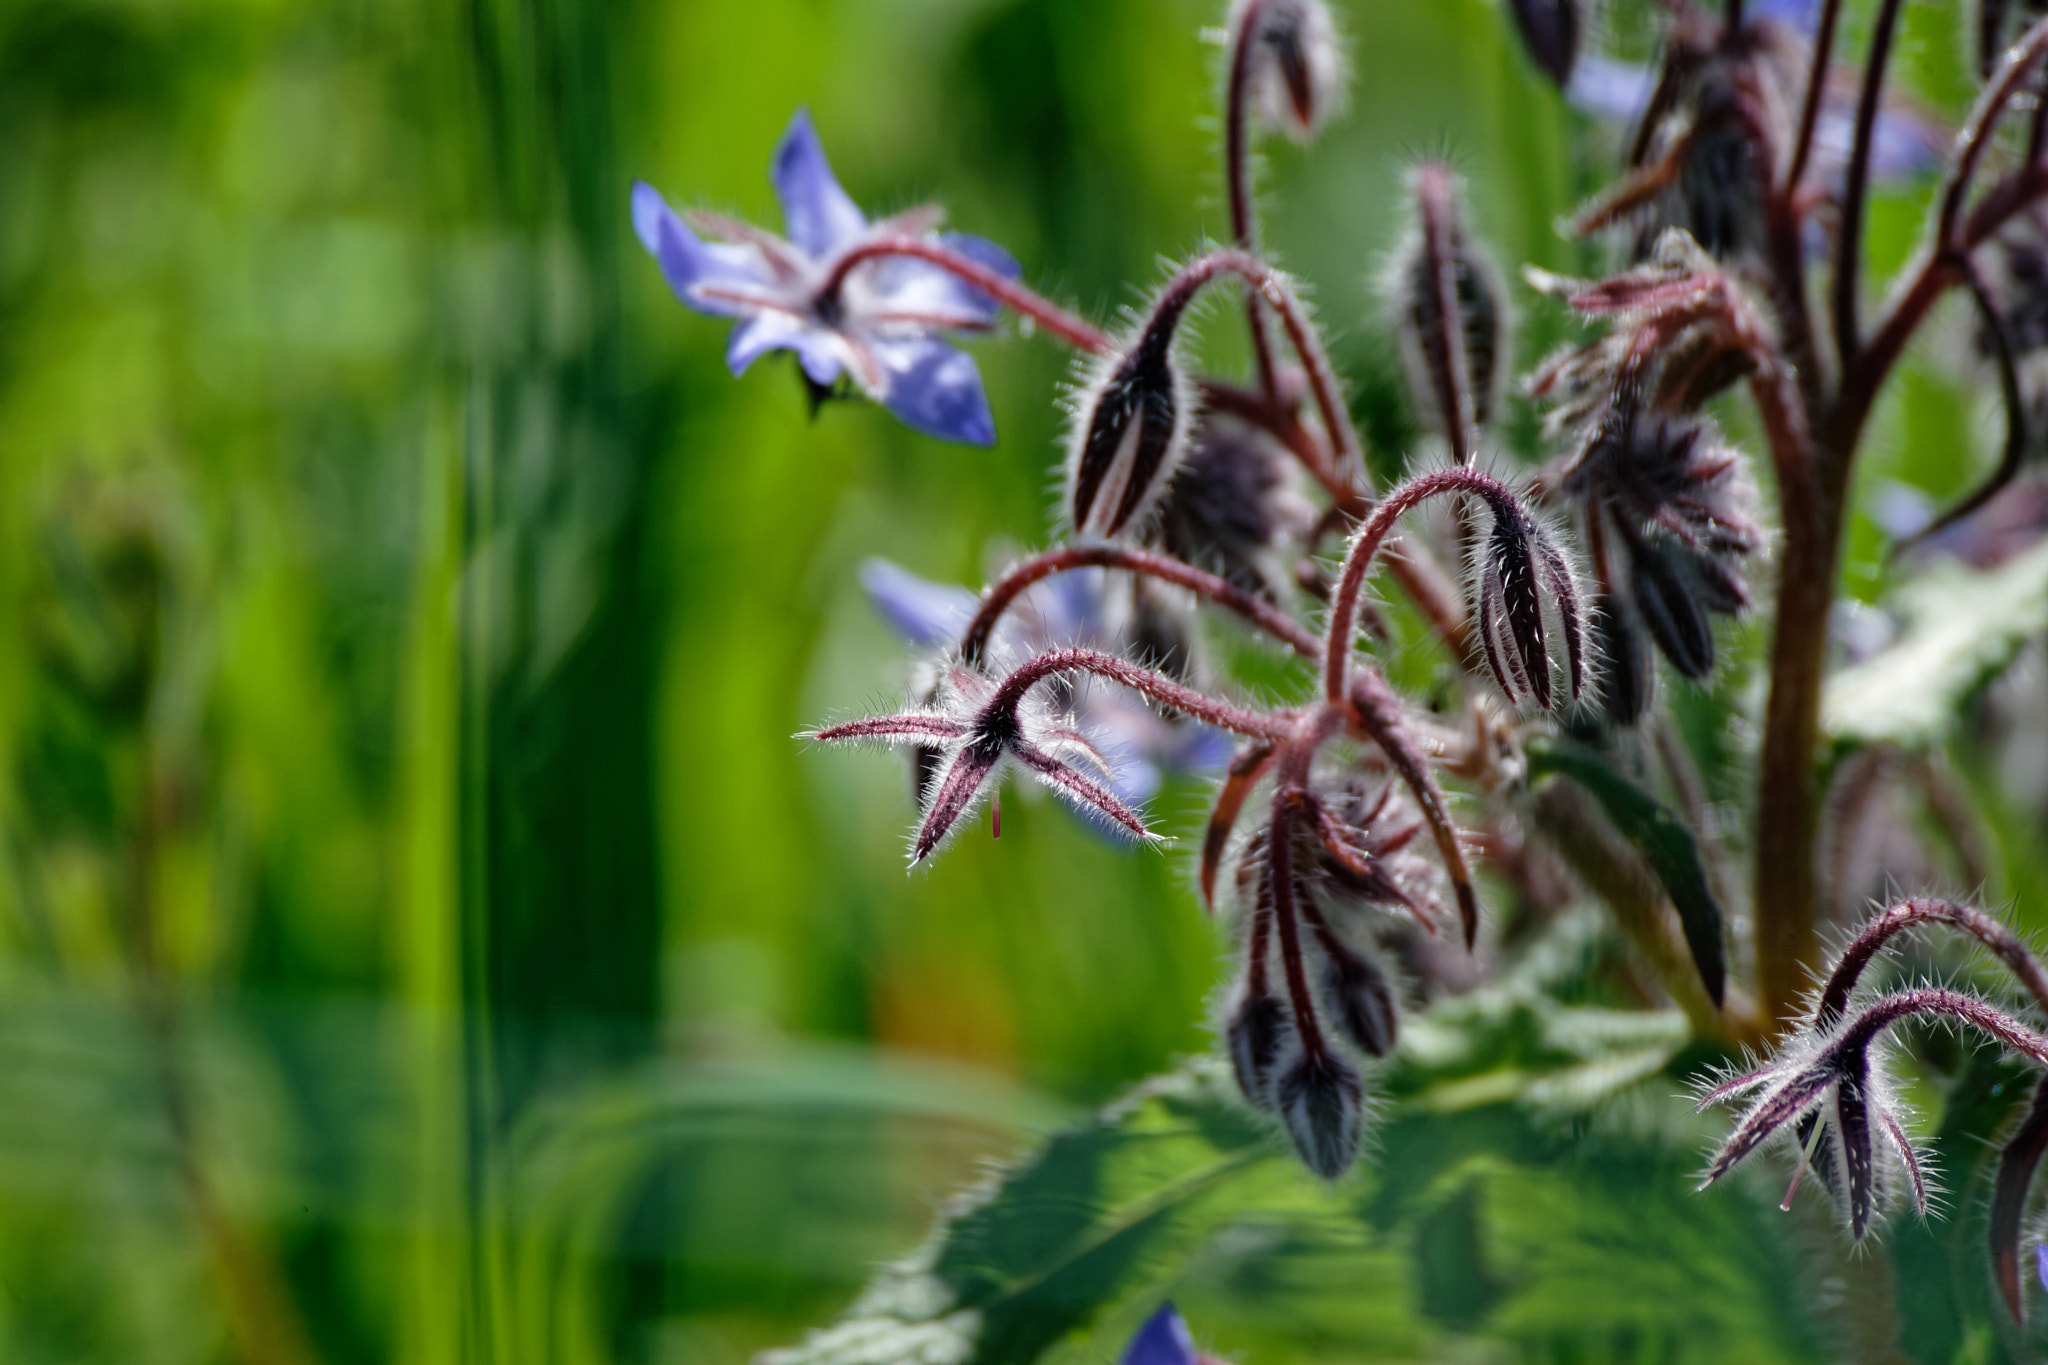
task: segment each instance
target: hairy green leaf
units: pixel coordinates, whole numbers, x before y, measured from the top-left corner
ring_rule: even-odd
[[[1831,678],[1828,684],[1823,713],[1827,731],[1838,738],[1925,745],[1945,733],[1963,700],[2010,662],[2026,639],[2048,628],[2048,544],[2031,549],[1987,573],[1950,562],[1938,563],[1898,592],[1895,605],[1905,624],[1900,638],[1888,648]]]
[[[1651,796],[1591,757],[1548,746],[1532,747],[1528,755],[1532,777],[1555,774],[1571,778],[1594,797],[1620,833],[1641,853],[1677,909],[1685,938],[1708,995],[1717,1006],[1723,1001],[1726,976],[1722,910],[1710,885],[1694,837],[1679,819]]]

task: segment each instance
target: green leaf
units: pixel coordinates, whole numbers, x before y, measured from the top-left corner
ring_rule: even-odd
[[[1901,636],[1892,646],[1829,679],[1822,717],[1829,733],[1837,738],[1923,745],[1944,735],[1963,700],[2011,662],[2023,643],[2048,627],[2048,546],[2043,544],[1986,573],[1951,562],[1938,563],[1896,593],[1894,606],[1905,622]]]
[[[1692,833],[1661,803],[1595,759],[1549,746],[1532,746],[1528,753],[1532,778],[1554,773],[1571,778],[1591,794],[1620,833],[1641,853],[1677,909],[1685,939],[1708,994],[1717,1006],[1724,1000],[1726,963],[1723,941],[1723,912],[1711,888]]]
[[[839,1324],[810,1334],[802,1345],[763,1357],[769,1365],[1007,1365],[1034,1360],[1068,1333],[1090,1322],[1173,1253],[1187,1254],[1206,1234],[1276,1186],[1306,1188],[1308,1181],[1284,1154],[1272,1130],[1236,1100],[1226,1067],[1206,1058],[1151,1082],[1086,1125],[1054,1135],[1040,1150],[956,1201],[919,1254],[882,1272]]]

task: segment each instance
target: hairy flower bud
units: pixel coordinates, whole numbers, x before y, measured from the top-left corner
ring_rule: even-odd
[[[1282,549],[1306,539],[1316,519],[1316,508],[1301,492],[1298,463],[1275,444],[1239,421],[1209,413],[1194,428],[1188,453],[1160,506],[1155,533],[1162,548],[1177,558],[1215,573],[1236,587],[1278,601],[1288,581]]]
[[[1499,272],[1470,239],[1463,224],[1458,183],[1442,162],[1424,162],[1409,177],[1416,210],[1416,223],[1392,256],[1387,288],[1414,401],[1460,449],[1469,429],[1488,424],[1497,404],[1501,377],[1505,374],[1506,298]]]
[[[1580,30],[1579,0],[1510,0],[1509,8],[1524,44],[1533,60],[1561,89],[1569,82],[1576,55]]]
[[[1493,527],[1483,539],[1475,538],[1474,584],[1480,644],[1501,691],[1517,704],[1532,700],[1541,708],[1567,707],[1580,700],[1586,681],[1584,623],[1575,573],[1553,536],[1518,504],[1494,508]],[[1553,670],[1549,650],[1561,646],[1563,669]]]
[[[1309,1052],[1280,1078],[1276,1096],[1279,1113],[1302,1160],[1317,1175],[1334,1180],[1348,1170],[1357,1157],[1363,1138],[1364,1091],[1358,1073],[1347,1063],[1325,1050]]]
[[[1323,985],[1335,1021],[1349,1039],[1370,1056],[1381,1057],[1391,1051],[1398,1032],[1398,1004],[1387,976],[1371,958],[1337,945],[1325,954]]]
[[[1189,300],[1185,291],[1175,291],[1159,300],[1134,343],[1122,354],[1112,358],[1083,390],[1078,402],[1069,470],[1068,513],[1076,533],[1109,539],[1139,524],[1166,490],[1184,455],[1191,397],[1171,351],[1175,332]]]
[[[1342,105],[1346,73],[1332,18],[1323,0],[1235,0],[1228,29],[1243,49],[1232,61],[1243,63],[1250,108],[1263,128],[1303,142],[1310,140]]]
[[[1631,591],[1641,619],[1662,652],[1681,673],[1693,679],[1703,679],[1711,672],[1714,656],[1714,638],[1704,610],[1681,563],[1685,551],[1662,539],[1640,543],[1631,551]]]
[[[1268,992],[1247,992],[1226,1027],[1226,1039],[1237,1083],[1246,1100],[1259,1109],[1274,1109],[1277,1078],[1288,1053],[1293,1049],[1295,1038],[1292,1020],[1283,1001]]]

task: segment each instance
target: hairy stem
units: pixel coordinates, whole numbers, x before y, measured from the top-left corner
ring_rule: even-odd
[[[987,711],[1014,710],[1032,686],[1062,673],[1081,672],[1115,682],[1153,700],[1229,731],[1255,738],[1277,740],[1288,738],[1295,730],[1294,717],[1281,713],[1267,713],[1241,708],[1210,697],[1158,673],[1109,654],[1083,648],[1061,648],[1037,656],[1008,675],[986,705]]]
[[[926,261],[977,287],[1076,348],[1100,355],[1114,354],[1116,347],[1112,339],[1098,328],[985,265],[936,242],[911,236],[877,238],[859,243],[834,260],[832,268],[818,290],[823,298],[837,293],[852,270],[865,262],[888,257],[908,257]]]
[[[1861,89],[1840,212],[1840,230],[1834,286],[1834,324],[1837,352],[1846,366],[1859,349],[1857,302],[1862,245],[1863,219],[1867,198],[1872,142],[1892,40],[1902,0],[1881,0]]]
[[[1341,703],[1348,694],[1349,660],[1362,589],[1374,559],[1395,522],[1424,501],[1446,493],[1474,493],[1486,499],[1498,515],[1515,507],[1512,493],[1500,481],[1478,470],[1460,467],[1421,476],[1395,488],[1380,502],[1352,542],[1334,595],[1324,648],[1325,696],[1331,703]]]
[[[987,646],[1001,618],[1025,590],[1048,577],[1088,567],[1119,569],[1173,584],[1232,611],[1306,658],[1321,659],[1321,641],[1311,632],[1267,602],[1215,575],[1164,555],[1110,545],[1087,545],[1062,548],[1029,559],[1009,570],[988,591],[962,638],[960,649],[963,662],[977,668],[985,658]]]
[[[1249,255],[1258,252],[1248,119],[1252,39],[1268,0],[1246,0],[1230,35],[1224,123],[1224,165],[1234,246]],[[1260,391],[1269,403],[1278,402],[1277,376],[1263,303],[1255,291],[1247,294],[1246,309]]]
[[[1870,961],[1898,934],[1922,924],[1944,924],[1975,937],[2000,959],[2048,1017],[2048,973],[2010,929],[1987,913],[1949,902],[1932,898],[1908,900],[1892,906],[1866,923],[1844,952],[1825,985],[1815,1012],[1815,1025],[1825,1028],[1843,1015],[1850,993]]]

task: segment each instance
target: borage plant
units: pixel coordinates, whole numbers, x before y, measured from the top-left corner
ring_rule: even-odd
[[[2021,1338],[2027,1187],[2048,1141],[2048,1088],[2008,1134],[2012,1084],[2048,1056],[2036,1024],[1960,979],[1890,985],[1870,968],[1909,928],[1945,924],[1981,941],[2024,987],[2023,1010],[2048,1013],[2048,975],[2001,920],[1942,900],[1910,900],[1852,924],[1867,867],[1851,850],[1883,785],[1922,784],[1937,814],[1963,804],[1935,761],[1854,714],[1858,696],[1925,686],[1949,711],[2026,626],[1978,623],[1966,666],[1913,674],[1926,640],[1844,667],[1831,642],[1859,450],[1885,384],[1944,296],[1968,299],[2006,407],[2006,452],[1988,483],[1894,547],[1947,542],[2019,474],[2038,403],[2027,362],[2042,346],[2046,20],[2006,44],[2007,6],[1982,4],[1983,90],[1943,158],[1925,117],[1885,89],[1902,3],[1877,3],[1860,72],[1835,66],[1842,4],[1667,2],[1655,72],[1576,53],[1587,19],[1573,0],[1518,0],[1509,7],[1536,65],[1590,111],[1632,111],[1624,174],[1568,225],[1614,263],[1602,279],[1525,272],[1531,288],[1596,329],[1526,376],[1548,462],[1509,474],[1511,301],[1445,164],[1422,162],[1405,179],[1410,224],[1382,279],[1417,415],[1431,434],[1406,481],[1377,488],[1319,325],[1256,231],[1253,142],[1262,133],[1311,140],[1342,105],[1345,63],[1323,0],[1238,0],[1225,17],[1222,140],[1231,239],[1183,262],[1120,333],[1102,330],[1021,284],[1016,262],[982,238],[940,233],[936,209],[871,223],[834,180],[809,119],[799,113],[772,161],[785,235],[633,193],[634,226],[684,304],[731,319],[735,373],[772,348],[794,351],[813,400],[857,390],[929,435],[987,445],[995,431],[973,360],[943,337],[990,331],[1006,308],[1079,353],[1059,541],[967,595],[871,563],[876,604],[928,653],[904,709],[820,725],[806,739],[908,748],[919,802],[909,861],[934,857],[1018,769],[1115,836],[1160,842],[1141,804],[1165,767],[1223,766],[1197,856],[1200,897],[1229,911],[1240,966],[1217,1011],[1222,1056],[1161,1079],[957,1205],[920,1258],[885,1272],[849,1318],[785,1359],[1028,1359],[1087,1324],[1128,1325],[1247,1217],[1309,1219],[1328,1197],[1269,1183],[1218,1208],[1214,1188],[1271,1167],[1263,1110],[1317,1177],[1351,1180],[1377,1110],[1389,1164],[1406,1152],[1444,1189],[1426,1199],[1386,1180],[1368,1202],[1373,1236],[1424,1235],[1462,1180],[1445,1116],[1511,1102],[1526,1119],[1578,1115],[1571,1139],[1496,1155],[1508,1170],[1556,1165],[1616,1098],[1695,1081],[1705,1104],[1747,1104],[1704,1173],[1709,1184],[1768,1146],[1804,1182],[1838,1206],[1843,1243],[1864,1240],[1902,1190],[1927,1213],[1933,1175],[1883,1048],[1901,1035],[1913,1087],[1942,1107],[1946,1153],[2003,1140],[1986,1226],[2008,1346]],[[1870,305],[1863,263],[1873,179],[1939,171],[1926,238],[1881,306]],[[1893,1278],[1934,1244],[1900,1236],[1898,1265],[1810,1250],[1810,1274],[1852,1318],[1843,1350],[1864,1359],[1891,1350]],[[1200,647],[1207,608],[1306,662],[1299,693],[1280,706],[1234,696]],[[1746,828],[1714,806],[1673,712],[1741,721],[1755,734]],[[1253,370],[1243,381],[1201,373],[1185,326],[1198,299],[1219,287],[1241,296]],[[1727,620],[1759,613],[1768,625],[1760,686],[1703,692],[1656,677],[1729,682]],[[1396,687],[1387,667],[1422,633],[1450,664],[1429,698]],[[1729,1253],[1766,1297],[1781,1250]],[[1699,1322],[1641,1306],[1624,1315],[1680,1341]],[[1761,439],[1775,496],[1769,512],[1737,432]],[[1748,904],[1726,915],[1731,858],[1748,853]],[[1737,1358],[1741,1327],[1721,1322],[1708,1358]],[[1998,590],[2025,592],[2043,573],[2026,558]],[[1838,919],[1846,944],[1828,967],[1823,932]],[[1925,859],[1875,863],[1882,875],[1918,875]],[[1975,1199],[1968,1155],[1949,1188]],[[1973,1052],[1930,1023],[1988,1041]]]

